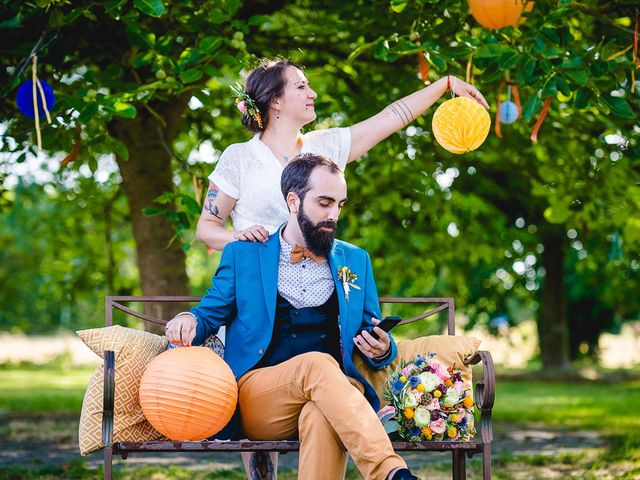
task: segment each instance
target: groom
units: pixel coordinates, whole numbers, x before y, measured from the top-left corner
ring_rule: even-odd
[[[347,449],[365,479],[416,479],[407,469],[404,460],[396,454],[375,412],[380,405],[375,392],[351,361],[355,346],[371,367],[382,370],[397,354],[395,344],[388,334],[374,325],[379,322],[380,312],[370,259],[366,251],[334,238],[336,224],[347,193],[344,175],[332,161],[318,155],[306,154],[295,158],[282,172],[281,188],[290,212],[289,220],[264,243],[234,242],[225,247],[210,289],[197,307],[178,315],[167,324],[167,337],[173,344],[198,345],[223,325],[227,325],[225,358],[238,380],[240,417],[243,431],[249,438],[257,440],[300,439],[299,479],[338,479],[344,477]],[[366,331],[360,333],[362,328],[372,329],[378,336],[377,340]]]

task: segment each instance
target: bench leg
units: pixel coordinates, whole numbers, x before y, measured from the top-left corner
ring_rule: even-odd
[[[452,455],[453,480],[466,480],[466,460],[464,451],[457,450],[453,450]]]
[[[483,460],[483,480],[491,480],[491,444],[484,444],[482,454]]]
[[[111,447],[104,447],[104,480],[112,480],[112,464],[113,452]]]

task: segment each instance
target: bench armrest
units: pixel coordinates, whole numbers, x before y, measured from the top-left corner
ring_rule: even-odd
[[[105,351],[104,356],[104,379],[102,425],[102,439],[106,450],[111,450],[113,442],[114,416],[115,381],[115,360],[113,351]]]
[[[480,418],[480,427],[479,429],[483,443],[491,443],[493,438],[492,431],[491,415],[495,397],[495,390],[496,382],[494,365],[491,354],[487,351],[477,351],[464,360],[464,365],[474,365],[482,363],[483,374],[483,378],[475,382],[474,395],[474,400],[481,413]]]

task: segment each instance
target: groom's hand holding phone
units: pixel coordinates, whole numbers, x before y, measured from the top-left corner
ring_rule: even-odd
[[[390,346],[390,339],[387,332],[402,320],[398,317],[386,317],[382,322],[376,318],[372,318],[373,327],[362,328],[353,340],[358,349],[366,356],[373,359],[384,356],[389,350]]]

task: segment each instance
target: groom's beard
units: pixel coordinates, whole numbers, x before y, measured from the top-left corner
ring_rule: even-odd
[[[305,215],[302,203],[297,216],[298,223],[306,243],[307,248],[317,255],[326,257],[332,247],[335,236],[336,222],[330,221],[323,221],[315,224]],[[330,228],[332,230],[321,230],[322,227]]]

